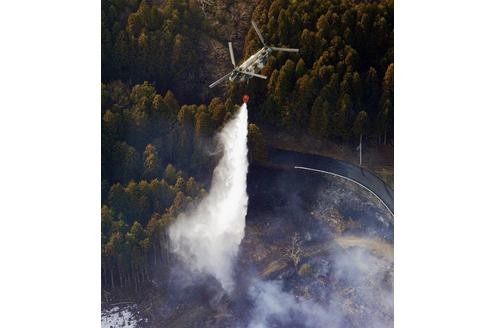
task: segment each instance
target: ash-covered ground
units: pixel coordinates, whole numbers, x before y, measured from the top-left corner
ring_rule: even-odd
[[[373,196],[359,187],[330,176],[312,172],[251,166],[248,175],[248,188],[249,202],[245,233],[234,269],[235,288],[230,294],[225,292],[214,278],[202,275],[193,275],[178,264],[165,268],[157,268],[156,284],[143,289],[136,298],[137,308],[133,308],[134,318],[129,327],[393,327],[393,217]]]

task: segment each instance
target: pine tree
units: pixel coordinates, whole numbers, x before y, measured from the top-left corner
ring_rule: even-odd
[[[211,100],[208,109],[212,116],[211,118],[215,129],[219,127],[223,124],[225,115],[227,111],[226,107],[220,98],[216,97]]]
[[[140,160],[139,155],[134,147],[130,146],[124,142],[117,142],[114,146],[112,151],[113,175],[113,179],[116,181],[120,181],[125,183],[133,179],[137,178],[140,170]]]
[[[275,90],[275,95],[280,102],[286,102],[290,92],[291,92],[295,81],[295,63],[290,59],[288,59],[281,69],[278,78],[277,84]]]
[[[248,141],[249,157],[250,161],[263,161],[267,158],[267,154],[266,143],[262,133],[258,126],[257,127],[254,123],[250,123],[248,127]]]
[[[129,32],[131,36],[136,37],[138,37],[141,32],[141,31],[144,26],[142,18],[138,13],[133,13],[129,15],[127,23],[128,32]]]
[[[300,58],[297,63],[296,67],[296,71],[295,71],[297,79],[298,78],[300,78],[305,74],[306,70],[304,59]]]
[[[159,156],[155,146],[152,144],[148,144],[143,154],[144,163],[143,164],[143,179],[152,179],[158,177],[160,173],[161,169],[161,160]]]
[[[383,83],[383,91],[389,98],[393,98],[394,84],[394,65],[392,62],[388,67],[385,73]]]
[[[167,111],[169,114],[169,118],[170,120],[174,120],[180,109],[179,105],[172,91],[168,90],[163,98],[163,100],[167,109]]]
[[[327,16],[325,15],[321,15],[318,20],[316,25],[317,27],[318,35],[323,39],[325,39],[329,37],[330,35],[330,25],[328,22]]]
[[[279,39],[281,44],[287,44],[289,40],[290,34],[290,25],[288,17],[286,12],[283,8],[279,13],[278,18],[278,23]]]
[[[196,113],[195,120],[195,135],[196,141],[201,143],[202,139],[209,137],[213,131],[213,128],[210,116],[207,113],[205,108],[201,110],[200,110]]]
[[[349,116],[351,108],[352,103],[351,98],[348,94],[344,94],[341,98],[339,102],[339,106],[338,110],[334,113],[333,120],[333,130],[335,135],[343,139],[347,138],[349,134]]]
[[[176,183],[174,187],[176,193],[185,191],[185,181],[183,177],[179,176],[177,179]]]
[[[172,164],[168,164],[164,172],[164,176],[163,176],[166,180],[168,184],[175,185],[177,181],[177,171],[173,165]]]
[[[194,177],[190,177],[187,181],[186,184],[186,188],[185,188],[187,195],[193,197],[193,198],[197,196],[199,192],[199,188],[200,189]]]
[[[377,110],[380,94],[380,87],[379,82],[378,75],[374,67],[370,67],[367,73],[365,81],[365,91],[364,89],[366,100],[370,113],[376,114]]]
[[[368,119],[368,114],[364,111],[360,111],[356,117],[356,118],[353,125],[353,132],[354,136],[361,136],[365,131]]]
[[[325,101],[322,97],[318,97],[312,107],[311,113],[309,121],[309,129],[311,133],[317,136],[324,137],[328,137],[329,131],[329,114],[328,109],[329,105],[327,101]]]

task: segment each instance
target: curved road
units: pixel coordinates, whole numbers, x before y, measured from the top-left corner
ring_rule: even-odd
[[[370,171],[364,168],[339,160],[333,158],[316,155],[300,153],[296,152],[270,148],[268,151],[271,164],[292,169],[301,169],[336,175],[352,180],[374,194],[385,206],[393,215],[394,208],[393,205],[393,190],[380,178]]]

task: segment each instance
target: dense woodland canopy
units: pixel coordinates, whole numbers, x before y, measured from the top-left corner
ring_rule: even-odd
[[[333,0],[316,1],[262,0],[258,2],[252,16],[259,25],[268,44],[301,48],[299,54],[274,53],[262,73],[270,78],[266,81],[254,79],[247,84],[231,85],[222,99],[215,97],[202,104],[198,95],[208,86],[200,84],[194,76],[204,60],[196,45],[203,34],[217,35],[210,23],[219,16],[204,14],[199,1],[174,0],[160,1],[132,0],[102,0],[102,212],[102,271],[104,287],[135,286],[150,279],[150,268],[158,262],[168,262],[168,241],[162,232],[180,212],[203,196],[218,156],[213,135],[234,115],[241,94],[247,92],[251,95],[249,135],[250,160],[267,158],[262,132],[255,123],[261,122],[275,129],[305,133],[342,142],[348,142],[363,134],[375,142],[384,143],[393,136],[393,2]],[[251,55],[261,46],[252,27],[245,38],[244,57]]]
[[[315,1],[263,0],[258,3],[252,18],[257,22],[268,44],[300,48],[299,54],[275,53],[261,73],[269,77],[269,81],[254,81],[246,86],[254,103],[250,106],[256,113],[256,120],[268,123],[288,131],[297,130],[340,141],[347,141],[363,132],[376,136],[380,143],[385,143],[393,134],[393,1],[356,1],[334,0]],[[253,28],[245,40],[244,55],[252,54],[261,46]],[[231,88],[231,95],[236,95],[241,87],[237,86]]]
[[[172,87],[174,92],[181,99],[187,99],[199,93],[203,87],[196,81],[195,70],[201,67],[202,59],[197,45],[199,36],[208,28],[199,4],[195,1],[174,0],[164,1],[128,0],[102,0],[102,77],[104,81],[109,81],[119,79],[133,84],[151,80],[161,91]]]

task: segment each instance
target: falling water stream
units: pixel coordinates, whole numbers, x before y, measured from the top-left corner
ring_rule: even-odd
[[[243,104],[234,118],[228,122],[219,134],[219,142],[223,151],[223,155],[214,171],[211,187],[207,195],[196,208],[179,216],[169,230],[169,234],[173,250],[191,271],[209,274],[216,278],[226,291],[231,291],[233,287],[232,269],[241,241],[244,236],[245,218],[247,213],[248,197],[246,190],[246,184],[248,168],[247,149],[248,116],[247,111],[247,105]]]

